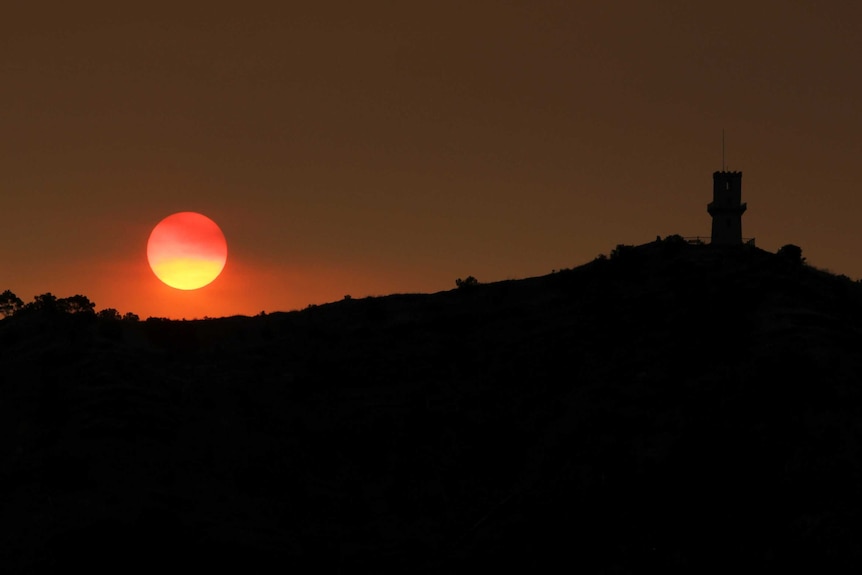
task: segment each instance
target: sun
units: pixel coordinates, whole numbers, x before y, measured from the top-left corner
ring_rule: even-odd
[[[182,290],[193,290],[201,288],[209,284],[219,276],[225,266],[227,255],[227,245],[224,234],[216,223],[204,215],[194,212],[179,212],[166,217],[157,224],[150,234],[147,246],[147,256],[150,267],[159,280],[171,287]]]

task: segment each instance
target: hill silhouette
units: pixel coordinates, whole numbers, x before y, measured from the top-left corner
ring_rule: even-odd
[[[351,299],[295,312],[197,321],[114,321],[89,315],[22,313],[0,322],[0,572],[47,572],[77,564],[97,571],[172,566],[264,569],[276,565],[320,572],[469,572],[557,565],[594,572],[716,572],[743,565],[756,569],[807,568],[833,572],[857,567],[862,557],[862,381],[862,285],[752,246],[697,246],[673,238],[638,247],[619,247],[607,258],[538,278],[463,286],[444,293]]]

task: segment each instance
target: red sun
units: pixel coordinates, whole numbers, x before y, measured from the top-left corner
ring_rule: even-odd
[[[193,212],[179,212],[171,215],[159,222],[151,232],[147,246],[147,254],[149,265],[156,276],[167,285],[180,290],[193,290],[206,286],[218,277],[224,267],[227,256],[227,244],[223,233],[216,223],[204,215]]]

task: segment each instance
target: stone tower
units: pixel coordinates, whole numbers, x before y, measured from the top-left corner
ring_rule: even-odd
[[[712,231],[711,240],[712,244],[727,245],[737,245],[742,243],[742,229],[741,218],[747,207],[745,203],[741,203],[741,184],[742,172],[716,171],[713,175],[714,186],[713,191],[713,201],[707,205],[708,212],[712,217]]]

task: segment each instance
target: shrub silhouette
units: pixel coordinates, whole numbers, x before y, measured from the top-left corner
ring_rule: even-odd
[[[681,235],[677,234],[673,234],[664,238],[662,241],[664,244],[673,245],[678,245],[685,246],[689,244]]]
[[[479,283],[477,279],[473,276],[469,276],[465,279],[457,278],[455,282],[456,283],[456,287],[460,289],[464,289],[477,286]]]
[[[801,264],[805,263],[805,259],[802,255],[802,250],[800,247],[793,244],[787,244],[778,249],[777,255],[781,256],[789,261],[797,264]]]
[[[628,258],[635,254],[635,247],[631,245],[619,244],[610,252],[610,260],[620,260]]]

